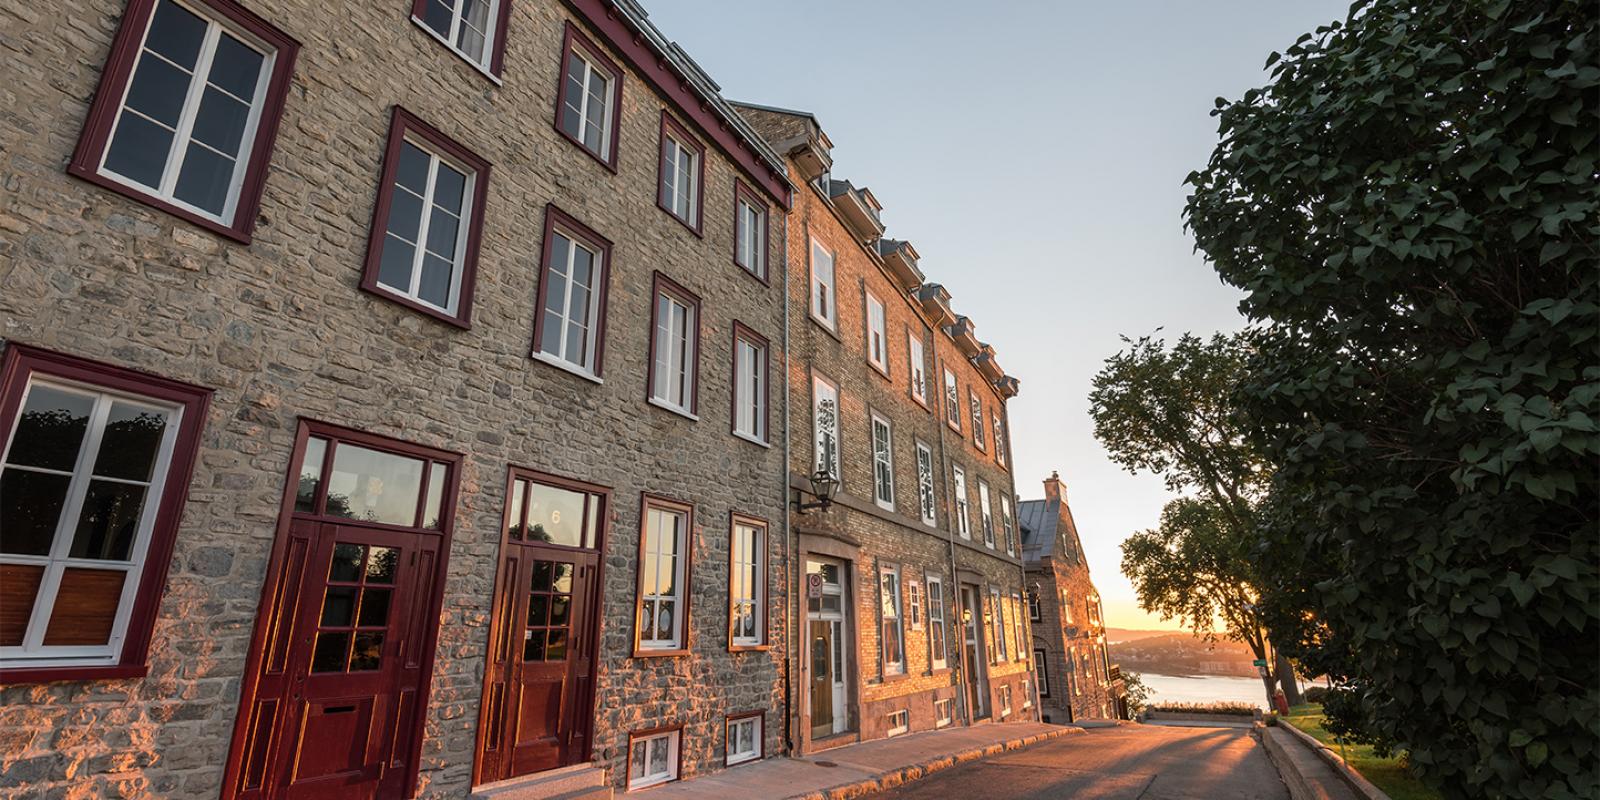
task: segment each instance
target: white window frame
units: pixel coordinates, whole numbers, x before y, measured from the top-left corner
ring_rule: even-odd
[[[1061,606],[1064,625],[1075,625],[1075,622],[1070,599],[1070,594],[1068,590],[1064,588],[1061,591]]]
[[[1010,619],[1013,641],[1012,656],[1014,660],[1022,660],[1026,657],[1024,653],[1027,643],[1024,633],[1024,626],[1022,602],[1021,595],[1016,592],[1012,592],[1010,597],[1012,612]]]
[[[925,405],[927,401],[927,385],[925,350],[922,339],[909,328],[907,332],[910,391],[913,399]]]
[[[762,757],[764,733],[764,714],[751,715],[726,719],[725,728],[725,766],[731,766],[757,760]],[[751,727],[755,730],[752,739],[754,750],[735,750],[735,744],[738,740],[737,730],[745,727]]]
[[[767,444],[767,414],[768,346],[752,338],[736,333],[734,348],[734,383],[733,387],[734,421],[734,434],[759,444]]]
[[[683,141],[669,127],[663,130],[661,187],[663,203],[671,214],[693,228],[699,228],[700,167],[699,160],[701,156],[699,150]],[[685,172],[689,178],[687,188],[679,186]]]
[[[420,16],[413,14],[412,19],[426,32],[468,63],[498,84],[501,80],[491,72],[497,44],[500,4],[506,0],[481,0],[488,5],[487,22],[484,33],[484,52],[476,59],[463,50],[457,43],[465,18],[461,8],[465,0],[445,0],[452,5],[450,30],[445,34],[434,29]]]
[[[0,648],[0,666],[10,669],[61,666],[107,666],[119,663],[153,534],[154,523],[163,501],[183,409],[170,403],[80,382],[33,375],[18,402],[17,411],[0,452],[0,465],[20,471],[70,477],[49,550],[46,555],[0,554],[0,563],[43,567],[22,645]],[[38,386],[94,400],[72,471],[9,464],[10,448],[31,392]],[[107,643],[100,645],[45,645],[44,641],[65,572],[69,567],[126,573]],[[145,499],[126,561],[71,557],[71,546],[92,480],[146,487]],[[97,476],[93,473],[112,405],[118,401],[167,414],[166,425],[147,482]]]
[[[598,337],[601,326],[601,296],[608,277],[607,251],[555,222],[551,227],[552,234],[568,241],[566,257],[567,273],[563,280],[564,292],[561,312],[557,314],[548,310],[548,299],[537,311],[541,334],[540,349],[533,354],[540,360],[576,372],[583,376],[598,381]],[[589,321],[583,351],[585,358],[582,363],[570,361],[564,357],[571,318],[573,289],[572,272],[573,258],[579,248],[593,256],[594,268],[589,293],[587,315]],[[545,280],[551,273],[551,267],[546,264],[540,272],[540,279]],[[557,240],[551,244],[551,256],[559,245]],[[552,324],[557,335],[551,336]]]
[[[936,700],[934,704],[935,716],[935,729],[945,728],[953,723],[953,716],[954,698],[945,698],[940,700]]]
[[[671,730],[645,736],[630,738],[629,771],[627,786],[628,791],[649,787],[677,780],[681,730]],[[649,773],[650,752],[658,746],[667,748],[666,757],[666,771],[657,773]],[[639,777],[635,778],[634,773],[635,763],[632,759],[632,749],[640,743],[644,743],[645,751]]]
[[[985,451],[986,447],[982,401],[976,392],[969,385],[969,408],[971,416],[973,439],[975,445],[979,451]]]
[[[892,564],[879,564],[879,595],[880,639],[884,627],[892,623],[898,635],[899,647],[899,661],[889,660],[884,641],[880,641],[880,655],[883,665],[884,676],[905,675],[907,670],[906,641],[904,622],[903,599],[900,566]],[[891,592],[885,584],[892,585]]]
[[[685,605],[688,593],[686,589],[689,537],[687,529],[690,521],[688,513],[679,509],[653,504],[647,501],[645,507],[644,533],[648,547],[649,531],[654,528],[657,516],[677,518],[674,556],[664,548],[667,538],[662,531],[656,530],[657,547],[654,553],[644,552],[656,556],[657,570],[655,577],[659,588],[664,562],[672,560],[674,592],[670,594],[646,593],[642,584],[644,579],[642,562],[640,576],[640,624],[649,604],[654,602],[658,611],[662,600],[671,600],[673,608],[672,637],[646,639],[641,632],[638,637],[638,650],[678,650],[686,648]]]
[[[660,287],[655,294],[655,323],[652,333],[651,357],[654,363],[650,399],[652,403],[695,419],[694,409],[697,354],[698,306],[675,293]],[[681,320],[681,330],[674,324]],[[672,399],[676,392],[682,399]],[[662,300],[667,302],[666,308],[662,309]]]
[[[906,598],[906,616],[911,631],[921,631],[923,627],[923,610],[924,604],[923,600],[922,583],[914,578],[907,578],[904,583]]]
[[[406,242],[414,249],[410,275],[410,286],[404,289],[383,283],[380,269],[373,277],[373,282],[385,292],[451,316],[457,316],[460,304],[462,283],[467,269],[467,243],[475,221],[472,217],[477,182],[480,177],[478,172],[444,153],[440,147],[422,136],[414,135],[408,131],[402,139],[429,157],[428,170],[416,242]],[[448,304],[441,306],[420,297],[423,261],[430,252],[427,248],[429,228],[432,219],[439,167],[442,163],[466,176],[462,196],[461,211],[455,244]],[[384,215],[383,246],[387,247],[389,238],[404,241],[388,231],[394,212],[393,203]],[[392,177],[392,191],[414,193],[399,183],[399,168]]]
[[[741,595],[736,587],[737,581],[730,581],[730,631],[734,620],[732,612],[741,605],[749,603],[755,626],[755,632],[752,636],[730,635],[731,645],[737,647],[758,647],[766,643],[766,610],[764,602],[767,577],[766,572],[766,528],[749,520],[735,518],[733,524],[734,546],[730,553],[730,570],[733,575],[744,575],[750,579],[745,594]]]
[[[942,576],[930,573],[925,575],[928,625],[930,630],[929,641],[932,669],[946,669],[948,665],[948,648],[947,637],[949,633],[945,618],[945,598],[943,590]],[[936,625],[939,632],[939,647],[935,647],[932,631]]]
[[[96,174],[148,196],[224,225],[233,225],[244,180],[255,145],[263,108],[275,70],[278,51],[203,4],[164,0],[207,21],[207,26],[184,100],[168,151],[159,187],[152,187],[109,170],[106,164],[123,115],[130,112],[164,129],[166,125],[127,107],[127,100],[139,67],[148,53],[152,58],[166,59],[145,49],[158,5],[152,9],[141,33],[135,63],[128,73],[116,111],[97,161]],[[219,215],[177,198],[174,194],[183,163],[193,138],[193,126],[202,101],[220,36],[225,31],[241,43],[264,56],[253,97],[247,100],[228,93],[231,97],[250,104],[223,210]],[[222,154],[207,144],[196,144]]]
[[[865,293],[865,323],[866,351],[868,363],[883,374],[888,375],[887,311],[884,302],[868,289]]]
[[[765,280],[767,276],[766,257],[767,209],[753,202],[736,192],[735,211],[736,222],[735,239],[735,260],[738,265],[757,277]]]
[[[991,623],[991,635],[994,642],[995,652],[995,663],[1002,663],[1008,660],[1006,626],[1003,599],[1000,590],[996,587],[991,587],[990,591],[993,616]]]
[[[1005,552],[1009,555],[1015,556],[1017,550],[1014,532],[1014,520],[1009,496],[1002,494],[1000,498],[1001,514],[1001,525],[1005,549]]]
[[[870,421],[872,442],[874,501],[880,507],[890,511],[895,511],[894,471],[893,458],[893,426],[887,418],[875,412],[870,412]]]
[[[1041,697],[1050,697],[1048,669],[1048,658],[1046,650],[1042,648],[1033,648],[1034,670],[1039,682],[1039,690]]]
[[[613,110],[616,106],[614,94],[619,83],[618,76],[608,68],[598,63],[574,41],[567,54],[576,60],[567,62],[559,89],[563,109],[557,125],[570,114],[575,115],[578,131],[574,137],[580,146],[592,153],[603,161],[610,163],[614,125]],[[600,142],[598,150],[590,150],[584,140],[583,133],[591,122],[595,122],[590,89],[591,80],[597,77],[605,82],[605,89],[600,100],[599,119],[599,134]],[[574,108],[568,103],[566,95],[567,83],[575,77],[578,79],[582,95],[580,107]],[[582,73],[575,76],[572,69],[576,65]]]
[[[1000,688],[1001,705],[1000,714],[1002,719],[1012,714],[1012,687],[1009,685],[1005,685]]]
[[[947,365],[943,368],[944,388],[944,403],[946,410],[946,424],[952,429],[959,433],[961,429],[961,412],[959,400],[959,383],[956,375]]]
[[[991,504],[990,498],[991,492],[989,484],[984,480],[980,478],[977,483],[979,498],[981,528],[984,545],[990,549],[995,549],[996,543]]]
[[[1033,707],[1033,702],[1031,688],[1031,683],[1029,679],[1025,678],[1021,682],[1021,688],[1023,696],[1022,705],[1022,709],[1026,710]]]
[[[842,451],[839,413],[840,399],[838,386],[819,374],[813,374],[813,472],[826,467],[834,478],[842,482],[841,473]],[[831,400],[831,423],[825,423],[823,404]],[[831,442],[832,450],[828,451],[824,444],[825,436]]]
[[[992,413],[992,428],[996,461],[1002,468],[1006,468],[1008,458],[1003,419],[999,413]]]
[[[961,466],[952,463],[953,487],[957,532],[962,539],[972,539],[969,501],[967,497],[967,488],[965,472]]]
[[[810,242],[810,302],[808,303],[812,319],[829,330],[836,332],[838,324],[837,313],[837,278],[836,271],[837,263],[836,254],[830,250],[813,236]]]
[[[1040,604],[1040,597],[1037,589],[1028,589],[1026,593],[1026,599],[1028,604],[1029,620],[1033,623],[1038,623],[1042,622],[1042,608]]]
[[[929,527],[937,527],[936,495],[934,481],[934,460],[932,448],[919,440],[916,444],[917,459],[918,495],[919,512],[922,522]]]
[[[886,738],[906,734],[909,730],[909,709],[899,709],[889,712],[886,716],[887,731]]]

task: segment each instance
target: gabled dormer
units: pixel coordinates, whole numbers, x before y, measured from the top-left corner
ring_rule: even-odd
[[[1014,377],[1007,375],[994,382],[994,385],[1004,399],[1009,399],[1014,398],[1019,392],[1019,381]]]
[[[876,244],[878,253],[902,290],[909,292],[914,291],[926,279],[917,264],[919,257],[916,250],[909,242],[891,239],[879,239]]]
[[[916,297],[925,315],[934,326],[943,326],[954,322],[956,318],[950,306],[951,295],[942,285],[935,283],[925,283],[915,291]]]
[[[828,185],[828,196],[854,234],[864,243],[872,243],[883,235],[885,228],[881,220],[881,206],[868,189],[855,187],[849,180],[831,179]]]
[[[976,357],[980,351],[980,344],[975,335],[975,326],[971,319],[963,315],[958,315],[952,324],[947,327],[946,331],[964,355],[970,358]]]
[[[998,363],[994,348],[986,343],[980,343],[978,356],[974,359],[974,365],[982,375],[992,383],[998,381],[1006,375]]]
[[[825,187],[832,167],[831,151],[833,144],[814,115],[808,112],[741,102],[729,102],[738,112],[769,144],[773,150],[792,159],[803,182]]]

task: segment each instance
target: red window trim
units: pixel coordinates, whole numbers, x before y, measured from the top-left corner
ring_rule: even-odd
[[[487,69],[487,74],[497,80],[502,76],[505,46],[510,15],[511,0],[498,0],[499,5],[496,22],[496,33],[489,65]],[[421,21],[426,10],[427,0],[413,0],[411,12],[412,20],[430,34],[436,33]],[[473,63],[452,47],[431,34],[430,39],[447,48],[451,54],[465,61],[481,74],[485,69],[479,64]]]
[[[682,771],[684,744],[684,723],[676,723],[642,730],[628,731],[627,752],[624,774],[624,792],[629,791],[627,787],[631,779],[632,747],[635,739],[644,738],[672,732],[678,732],[677,757],[677,763],[673,779],[656,785],[663,785],[681,780],[683,776]]]
[[[32,374],[37,374],[169,402],[183,409],[164,483],[118,662],[113,665],[0,668],[0,683],[39,683],[53,681],[144,677],[148,670],[148,650],[196,458],[213,390],[135,370],[12,342],[6,346],[0,369],[0,437],[8,436],[20,409],[22,392]]]
[[[764,285],[770,286],[769,273],[770,249],[771,209],[770,204],[765,201],[741,179],[734,177],[734,204],[732,261],[745,274],[758,280]],[[741,199],[760,209],[762,213],[762,238],[761,269],[759,273],[739,261],[738,255],[739,233],[739,203]]]
[[[747,438],[737,432],[738,404],[738,344],[741,338],[762,347],[762,383],[765,394],[762,411],[762,436],[760,441],[765,444],[771,444],[771,347],[768,339],[736,319],[733,323],[730,373],[734,378],[734,384],[730,389],[730,432],[738,434],[737,438]]]
[[[694,524],[694,508],[692,504],[642,491],[638,527],[636,561],[635,600],[632,653],[632,658],[679,657],[690,655],[692,648],[692,587]],[[640,643],[645,535],[649,511],[652,506],[684,514],[684,578],[680,616],[683,622],[681,647],[674,649],[641,649]]]
[[[543,323],[545,318],[548,280],[553,248],[553,234],[558,227],[600,251],[602,260],[595,326],[594,376],[598,378],[603,376],[608,299],[613,247],[612,242],[551,203],[546,208],[536,302],[533,342],[529,357],[541,360]]]
[[[650,300],[650,317],[647,374],[645,397],[647,404],[658,407],[653,400],[656,354],[656,327],[658,323],[659,304],[657,300],[661,294],[671,295],[694,309],[694,348],[693,363],[690,369],[693,383],[688,411],[689,415],[698,415],[698,400],[701,386],[700,369],[702,350],[701,330],[703,323],[701,298],[658,270],[654,272]]]
[[[437,530],[367,523],[341,518],[334,520],[341,525],[367,525],[392,530],[409,530],[441,537],[436,571],[442,582],[448,571],[463,459],[461,454],[301,416],[284,477],[283,492],[270,555],[252,632],[235,723],[225,766],[223,799],[236,796],[250,731],[251,714],[245,713],[256,697],[261,661],[269,638],[264,627],[272,625],[276,612],[273,596],[288,553],[288,532],[296,516],[310,516],[295,511],[299,472],[309,438],[315,436],[448,465],[448,483],[441,507],[441,524]],[[419,671],[422,677],[414,707],[428,709],[439,624],[427,626]],[[407,753],[407,796],[417,787],[427,714],[417,713],[412,730],[404,732],[414,742]],[[425,619],[436,620],[440,617],[445,591],[436,589]],[[426,485],[418,502],[426,503]],[[326,493],[325,481],[318,494]]]
[[[767,566],[770,562],[770,523],[764,518],[729,510],[729,578],[727,586],[728,598],[728,622],[725,632],[728,644],[727,649],[730,653],[767,651],[771,649],[770,626],[770,577]],[[762,591],[759,601],[761,617],[759,623],[760,643],[755,645],[741,645],[733,643],[733,602],[732,545],[739,523],[760,529],[762,542],[761,565]]]
[[[490,167],[488,162],[400,106],[396,104],[393,109],[360,284],[362,290],[441,321],[465,329],[469,330],[477,263],[482,234]],[[473,196],[469,201],[471,218],[463,261],[457,314],[451,315],[402,296],[378,285],[379,261],[392,201],[401,143],[408,132],[474,171]]]
[[[705,146],[664,108],[661,114],[658,155],[657,194],[657,206],[697,236],[703,238],[703,222],[705,215],[704,200],[705,172]],[[696,152],[696,182],[695,219],[691,221],[678,216],[666,203],[664,188],[662,184],[666,161],[666,146],[670,130],[672,137]]]
[[[728,767],[729,749],[726,740],[727,726],[734,722],[752,718],[760,718],[760,734],[757,741],[758,747],[757,756],[738,763],[741,764],[754,763],[765,759],[767,755],[765,747],[765,708],[743,712],[726,714],[724,724],[724,767]]]
[[[241,185],[231,225],[217,222],[147,193],[99,174],[99,167],[157,0],[129,0],[103,69],[101,79],[68,168],[68,174],[243,244],[250,244],[258,215],[268,166],[290,84],[290,79],[300,43],[232,0],[190,0],[276,49],[276,56]]]
[[[613,173],[618,171],[617,165],[624,72],[596,45],[579,31],[571,21],[565,23],[562,54],[556,84],[555,111],[553,125],[556,132]],[[564,100],[567,73],[574,54],[580,48],[588,57],[612,75],[614,86],[610,112],[611,122],[609,156],[605,157],[589,148],[579,139],[563,129],[562,122],[567,112]]]

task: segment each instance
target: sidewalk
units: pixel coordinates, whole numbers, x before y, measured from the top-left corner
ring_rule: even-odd
[[[911,781],[953,765],[1065,735],[1084,734],[1081,728],[1032,722],[1010,722],[927,731],[836,748],[800,758],[777,757],[637,793],[648,800],[702,800],[732,798],[743,800],[842,800]]]

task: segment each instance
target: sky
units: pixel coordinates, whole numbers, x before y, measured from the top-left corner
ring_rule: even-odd
[[[889,237],[911,240],[929,280],[943,284],[1022,389],[1010,405],[1017,493],[1024,499],[1043,497],[1042,481],[1054,470],[1061,473],[1110,627],[1176,628],[1139,609],[1132,586],[1120,571],[1120,544],[1130,533],[1155,527],[1170,495],[1158,475],[1130,475],[1111,461],[1094,437],[1087,398],[1095,372],[1123,345],[1118,336],[1238,330],[1245,323],[1236,310],[1240,293],[1220,283],[1182,227],[1186,175],[1204,166],[1217,140],[1214,101],[1266,83],[1265,59],[1316,27],[1344,16],[1349,0],[1116,0],[1112,2],[924,0],[644,0],[653,22],[707,70],[729,99],[811,111],[833,141],[834,176],[870,188],[881,203]]]

